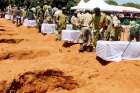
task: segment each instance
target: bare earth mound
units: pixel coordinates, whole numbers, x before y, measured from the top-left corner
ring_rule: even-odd
[[[46,92],[51,91],[58,88],[61,88],[65,90],[72,90],[78,87],[78,83],[75,80],[74,81],[72,76],[65,76],[63,72],[61,71],[55,70],[53,70],[49,69],[51,70],[41,71],[31,72],[27,72],[23,74],[18,76],[18,78],[14,79],[6,88],[6,84],[4,84],[4,82],[7,83],[4,80],[2,84],[1,82],[1,86],[2,88],[0,91],[4,93],[4,92],[7,93],[12,93],[10,92],[19,93],[48,93]]]
[[[89,53],[88,52],[80,53],[78,52],[79,44],[74,44],[67,46],[63,45],[63,41],[55,41],[54,35],[44,36],[37,32],[37,29],[33,28],[20,27],[16,27],[12,22],[4,19],[0,19],[0,77],[0,93],[58,93],[140,93],[140,61],[124,61],[116,63],[117,62],[111,62],[109,63],[104,61],[97,58],[95,52]]]

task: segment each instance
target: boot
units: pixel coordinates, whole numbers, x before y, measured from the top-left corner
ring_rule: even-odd
[[[85,46],[81,45],[80,46],[79,52],[84,52],[85,50]]]

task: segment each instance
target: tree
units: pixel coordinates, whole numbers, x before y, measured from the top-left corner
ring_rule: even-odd
[[[14,4],[20,6],[21,6],[25,5],[29,7],[31,5],[32,6],[36,6],[38,1],[39,3],[40,1],[40,5],[41,5],[45,4],[43,3],[46,2],[51,5],[54,6],[63,8],[61,7],[65,7],[68,11],[70,8],[70,7],[74,6],[81,0],[0,0],[0,5],[5,5],[2,7],[6,7],[9,3]]]
[[[131,7],[139,8],[140,10],[140,4],[136,4],[131,2],[129,2],[121,5]]]
[[[107,3],[111,5],[118,5],[118,3],[116,1],[112,0],[106,0],[106,4]]]

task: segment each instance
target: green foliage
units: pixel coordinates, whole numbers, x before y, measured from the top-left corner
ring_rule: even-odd
[[[111,5],[118,5],[118,3],[116,1],[112,0],[108,0],[105,2]]]
[[[130,3],[121,4],[124,6],[132,7],[139,8],[140,10],[140,4],[137,4],[129,2]]]
[[[34,6],[36,6],[38,1],[39,3],[40,1],[40,5],[41,5],[45,4],[43,3],[46,2],[51,5],[53,6],[60,7],[65,7],[66,9],[70,9],[70,7],[77,5],[77,3],[81,0],[4,0],[3,3],[8,5],[9,3],[14,4],[20,6],[26,5],[27,6],[31,6],[29,5]]]

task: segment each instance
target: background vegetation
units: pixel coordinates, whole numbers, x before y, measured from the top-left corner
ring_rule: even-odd
[[[68,11],[70,8],[71,7],[77,5],[77,3],[81,0],[0,0],[0,4],[1,8],[3,8],[7,6],[9,4],[14,4],[20,6],[27,5],[28,6],[32,5],[30,6],[36,6],[38,1],[39,3],[40,1],[40,5],[42,5],[46,2],[51,5],[53,6],[60,7],[65,7]],[[140,8],[140,4],[137,4],[129,2],[130,3],[121,4],[124,6],[128,6],[133,7]],[[118,3],[114,0],[106,0],[107,3],[113,5],[118,5]]]

